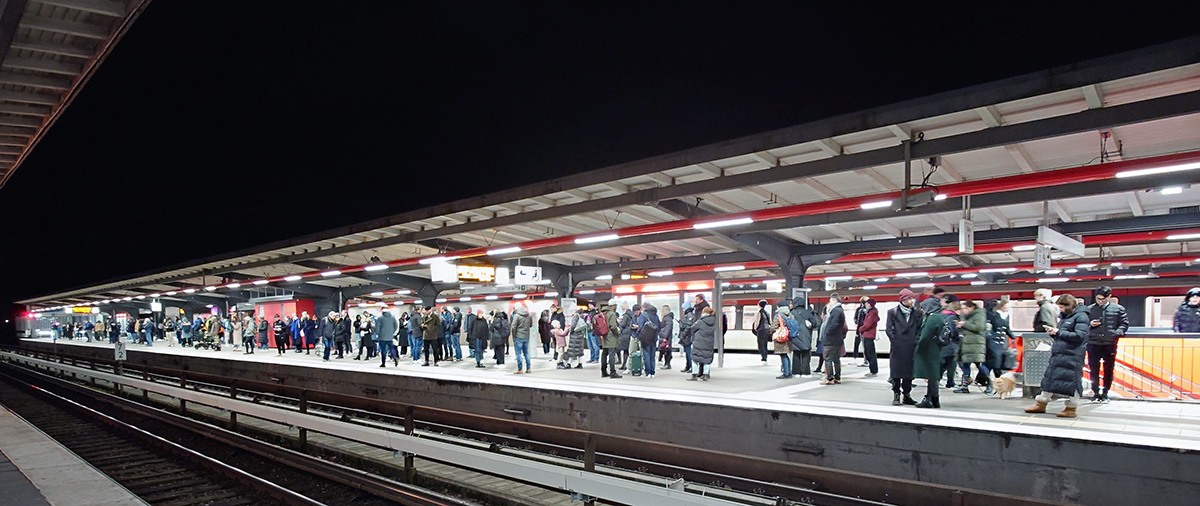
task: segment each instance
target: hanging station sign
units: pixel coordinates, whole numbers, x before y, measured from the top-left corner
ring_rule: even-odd
[[[467,282],[490,283],[494,281],[496,277],[496,270],[494,266],[474,265],[457,265],[457,280],[460,282]]]

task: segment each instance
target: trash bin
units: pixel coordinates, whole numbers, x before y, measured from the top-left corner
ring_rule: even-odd
[[[1028,333],[1022,335],[1023,346],[1022,353],[1022,373],[1023,397],[1032,398],[1039,394],[1041,381],[1048,367],[1053,339],[1047,333]]]

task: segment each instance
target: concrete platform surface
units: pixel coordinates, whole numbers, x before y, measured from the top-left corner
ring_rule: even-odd
[[[422,367],[419,362],[401,359],[399,368],[388,361],[386,368],[379,368],[379,361],[354,361],[352,356],[324,361],[315,349],[311,354],[288,352],[281,356],[274,350],[259,350],[249,356],[228,347],[219,352],[172,346],[158,341],[154,347],[128,344],[129,353],[146,352],[259,363],[296,365],[324,369],[343,370],[527,387],[564,391],[814,414],[952,428],[957,427],[1006,433],[1187,450],[1200,450],[1200,403],[1119,399],[1104,404],[1083,402],[1075,419],[1059,419],[1052,414],[1062,409],[1062,401],[1051,403],[1048,414],[1030,415],[1022,411],[1032,400],[1015,397],[1004,400],[983,394],[981,388],[973,387],[971,394],[956,394],[945,388],[940,389],[941,410],[925,410],[907,406],[893,406],[886,358],[880,360],[878,377],[867,377],[868,368],[858,366],[850,357],[843,357],[842,384],[821,386],[819,377],[797,377],[781,380],[779,356],[771,355],[765,367],[757,354],[727,354],[724,367],[714,367],[711,381],[686,381],[690,374],[680,374],[683,362],[678,355],[672,360],[673,370],[663,370],[660,364],[655,378],[626,376],[617,380],[602,378],[599,364],[584,364],[583,369],[561,370],[537,347],[532,360],[533,373],[516,375],[516,359],[510,352],[503,366],[495,366],[490,349],[485,355],[486,369],[476,368],[473,360],[445,363],[437,367]],[[58,346],[112,348],[108,343],[58,340]],[[916,380],[912,397],[919,401],[925,390],[925,380]],[[50,339],[29,339],[48,344]]]
[[[6,409],[0,409],[0,500],[0,505],[15,505],[88,506],[92,505],[121,506],[145,506],[147,503],[55,441]]]

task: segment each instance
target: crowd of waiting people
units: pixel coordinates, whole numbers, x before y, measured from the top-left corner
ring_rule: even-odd
[[[53,329],[55,338],[107,339],[115,344],[122,335],[151,347],[156,340],[165,340],[169,346],[230,345],[248,355],[267,348],[272,333],[278,354],[321,352],[325,361],[356,353],[354,360],[380,360],[380,367],[399,364],[401,357],[429,366],[464,361],[463,342],[467,345],[466,359],[475,361],[475,368],[486,368],[485,359],[503,368],[507,354],[516,354],[516,374],[531,374],[530,341],[535,338],[559,369],[583,369],[584,363],[600,365],[601,377],[617,379],[626,374],[655,378],[658,362],[665,371],[672,368],[675,328],[689,381],[708,381],[717,344],[727,330],[727,320],[710,306],[702,294],[683,304],[678,319],[667,305],[661,311],[651,304],[590,305],[569,314],[555,304],[535,320],[523,305],[511,312],[478,310],[464,315],[458,307],[415,306],[397,317],[390,311],[366,312],[350,318],[349,312],[332,312],[320,319],[305,313],[270,319],[243,314],[228,319],[212,313],[172,317],[158,324],[152,318],[130,319],[123,327],[111,318],[107,323],[80,323]],[[955,393],[968,394],[973,383],[993,395],[996,379],[1016,365],[1006,299],[963,300],[939,287],[926,290],[922,301],[908,288],[899,292],[899,305],[880,316],[873,298],[863,296],[853,317],[856,329],[851,358],[856,362],[861,344],[868,378],[879,374],[874,340],[881,323],[890,342],[889,369],[894,404],[939,409],[941,381]],[[1065,399],[1065,408],[1057,416],[1072,417],[1084,393],[1082,376],[1085,359],[1091,375],[1092,402],[1108,402],[1119,339],[1129,329],[1128,315],[1107,285],[1096,290],[1092,304],[1065,293],[1055,298],[1047,288],[1033,292],[1039,306],[1032,326],[1053,338],[1049,367],[1040,383],[1041,393],[1027,412],[1044,413],[1049,401]],[[822,374],[821,385],[839,385],[849,329],[840,296],[836,292],[822,308],[808,306],[799,298],[783,303],[771,315],[763,299],[751,324],[764,366],[770,353],[780,356],[781,379]],[[1174,317],[1175,332],[1200,332],[1200,287],[1189,290]],[[926,394],[920,403],[911,397],[914,379],[927,379]]]

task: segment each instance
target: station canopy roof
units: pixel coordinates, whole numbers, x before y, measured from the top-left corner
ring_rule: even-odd
[[[148,4],[150,0],[9,0],[0,4],[0,85],[0,189],[5,184],[39,141],[61,115]]]
[[[565,166],[572,176],[395,215],[386,218],[24,301],[38,308],[90,304],[193,290],[219,299],[255,287],[380,298],[387,301],[412,300],[424,282],[431,287],[428,260],[440,257],[540,265],[552,272],[569,273],[577,289],[608,290],[621,274],[667,271],[677,278],[710,276],[717,266],[728,281],[782,278],[804,272],[807,280],[836,279],[845,287],[896,287],[955,278],[975,282],[1111,279],[1192,277],[1200,238],[1200,64],[1199,40],[1194,38],[952,92],[591,171]],[[1047,225],[1087,245],[1083,258],[1055,250],[1052,271],[1033,269],[1038,225]],[[958,254],[958,228],[968,209],[975,232],[975,254]],[[913,209],[897,213],[905,174],[907,140]],[[458,285],[438,285],[436,292],[452,298],[462,294]]]

